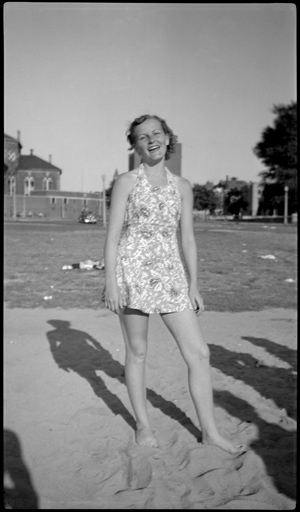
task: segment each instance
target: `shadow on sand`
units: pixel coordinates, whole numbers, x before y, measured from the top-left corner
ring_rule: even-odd
[[[248,402],[234,395],[227,391],[214,391],[214,402],[225,410],[233,417],[239,418],[241,422],[256,425],[258,433],[257,439],[251,443],[250,447],[264,462],[267,473],[273,480],[273,482],[279,492],[294,500],[296,499],[296,434],[285,429],[276,424],[268,422],[262,419]]]
[[[124,366],[114,359],[108,350],[102,347],[100,343],[86,332],[71,328],[70,322],[61,320],[51,320],[47,322],[55,329],[48,332],[47,336],[53,357],[59,368],[65,371],[74,371],[90,384],[96,396],[102,399],[114,414],[120,414],[130,427],[135,430],[135,420],[117,396],[108,390],[103,380],[97,375],[96,371],[101,371],[125,385]],[[214,401],[231,415],[246,423],[254,423],[258,429],[258,439],[251,444],[251,448],[261,457],[265,464],[268,473],[272,478],[279,492],[286,494],[290,498],[295,499],[295,435],[275,424],[269,423],[261,418],[250,404],[227,391],[214,391]],[[242,379],[248,384],[262,392],[253,373],[254,358],[250,355],[231,352],[222,347],[210,344],[212,367],[219,368],[222,372],[230,365],[223,360],[229,357],[231,364],[230,375],[237,379]],[[147,398],[152,405],[157,408],[164,414],[175,420],[195,437],[197,441],[201,440],[201,432],[184,412],[174,404],[152,390],[147,388]],[[245,365],[242,378],[240,368],[235,368],[234,360],[244,358]],[[278,368],[271,368],[268,374],[269,379],[275,378],[278,374]],[[274,444],[276,449],[269,450],[270,442]],[[276,393],[274,389],[272,398],[276,401]],[[281,446],[286,457],[282,457]]]
[[[108,390],[104,382],[96,372],[101,371],[110,377],[115,378],[124,385],[125,383],[125,367],[113,358],[109,351],[102,347],[100,343],[86,332],[71,328],[70,322],[62,320],[49,320],[48,323],[55,329],[46,333],[49,342],[52,355],[59,368],[65,371],[73,371],[86,380],[91,386],[96,396],[102,399],[115,415],[120,414],[130,427],[134,430],[136,429],[136,423],[134,418],[115,394]],[[187,415],[172,402],[164,399],[164,398],[151,389],[147,389],[147,398],[153,407],[160,409],[164,414],[177,421],[193,435],[197,440],[201,439],[201,431],[195,426]]]
[[[288,369],[268,366],[258,362],[251,354],[232,352],[221,346],[212,344],[209,345],[211,356],[211,366],[218,369],[225,374],[243,382],[251,387],[267,399],[272,399],[279,409],[285,409],[288,416],[295,419],[297,415],[296,408],[296,386],[295,375],[296,351],[277,344],[267,339],[243,336],[242,338],[257,346],[265,348],[270,354],[280,358],[292,367]],[[232,416],[239,418],[241,422],[255,424],[258,429],[258,439],[251,444],[251,448],[259,455],[264,462],[269,476],[271,476],[279,492],[286,494],[291,499],[296,499],[296,434],[276,424],[268,422],[262,419],[248,402],[226,391],[214,391],[214,402],[222,407]]]
[[[10,480],[12,487],[4,482],[4,509],[38,509],[38,497],[32,485],[30,474],[23,460],[20,442],[16,434],[12,431],[8,429],[4,429],[4,478]]]
[[[211,356],[211,365],[221,371],[225,374],[239,380],[243,380],[245,384],[250,386],[267,399],[272,399],[279,409],[286,409],[287,415],[296,420],[296,396],[295,392],[296,388],[295,375],[293,372],[296,359],[296,351],[280,346],[268,340],[264,339],[249,337],[242,337],[242,339],[249,341],[255,345],[265,347],[270,352],[273,347],[273,354],[286,362],[293,367],[288,369],[278,367],[265,365],[257,360],[253,355],[246,353],[230,351],[221,346],[212,344],[209,345]]]

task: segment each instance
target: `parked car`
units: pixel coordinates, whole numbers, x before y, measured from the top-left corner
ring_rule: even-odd
[[[89,224],[95,224],[97,223],[97,219],[93,212],[87,211],[82,211],[78,219],[78,220],[80,223]]]

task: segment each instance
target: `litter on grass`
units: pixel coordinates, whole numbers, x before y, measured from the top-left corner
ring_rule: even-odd
[[[100,260],[87,260],[78,263],[74,263],[65,265],[63,265],[61,270],[70,270],[75,269],[90,270],[92,269],[101,270],[105,269],[104,260],[98,261]]]
[[[274,260],[276,259],[274,255],[266,255],[262,256],[258,256],[261,258],[266,259],[270,259]]]

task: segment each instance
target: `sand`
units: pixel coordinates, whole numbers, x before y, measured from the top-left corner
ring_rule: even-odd
[[[277,309],[255,312],[231,313],[206,312],[199,320],[206,340],[210,346],[216,420],[222,435],[249,446],[247,452],[235,457],[215,447],[201,445],[195,412],[188,392],[186,367],[174,342],[158,315],[151,316],[147,370],[149,413],[160,443],[160,448],[142,448],[134,442],[134,421],[124,381],[124,348],[117,316],[107,310],[11,309],[4,307],[4,389],[5,467],[4,480],[6,509],[236,509],[293,510],[296,504],[295,456],[296,406],[295,394],[296,378],[296,312],[291,310]]]

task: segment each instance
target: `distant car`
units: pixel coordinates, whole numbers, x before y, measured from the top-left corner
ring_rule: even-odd
[[[91,212],[83,211],[80,215],[78,219],[78,220],[80,223],[89,224],[95,224],[97,223],[97,219],[95,215]]]

